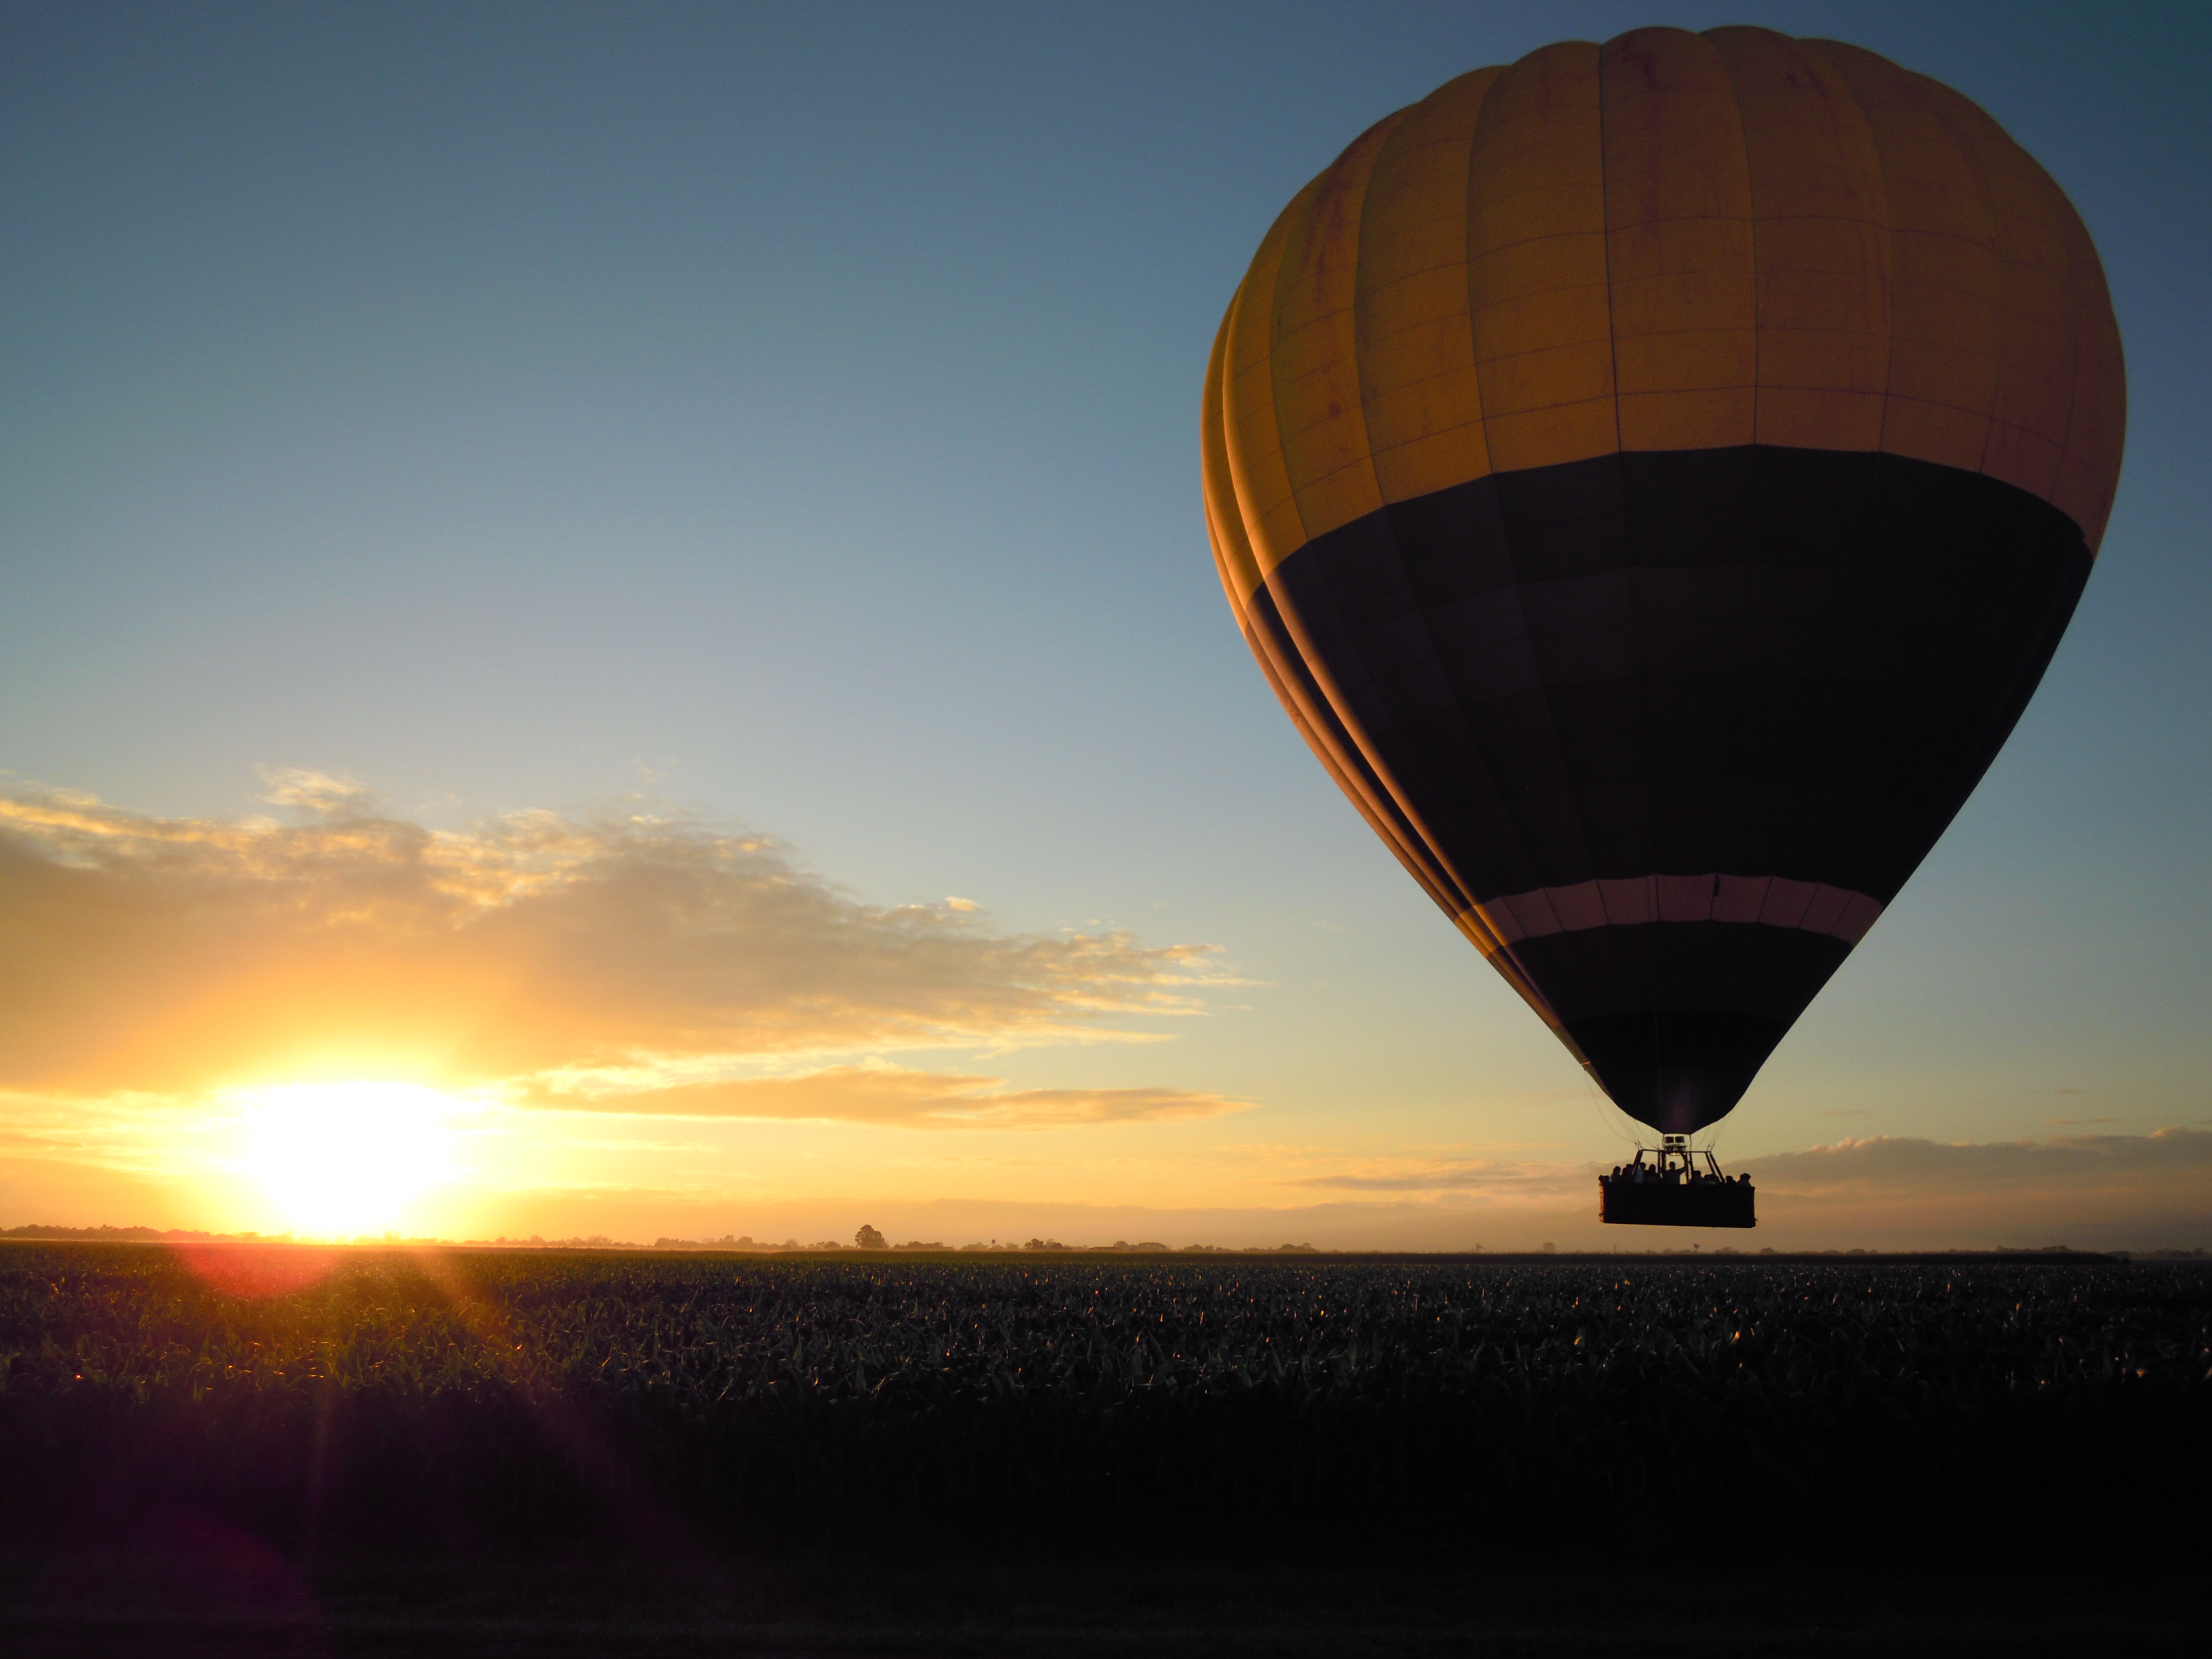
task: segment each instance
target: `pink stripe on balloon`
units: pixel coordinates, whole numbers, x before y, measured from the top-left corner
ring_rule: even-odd
[[[1581,932],[1607,926],[1632,926],[1655,921],[1756,923],[1822,934],[1856,946],[1881,913],[1883,905],[1868,895],[1844,889],[1781,878],[1710,874],[1695,876],[1654,876],[1593,881],[1497,897],[1474,907],[1486,922],[1506,945],[1563,932]]]

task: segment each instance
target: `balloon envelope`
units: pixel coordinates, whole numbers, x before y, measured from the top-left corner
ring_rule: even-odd
[[[2117,483],[2125,419],[2122,353],[2100,266],[2081,222],[2057,185],[1984,112],[1949,88],[1850,46],[1730,28],[1640,30],[1603,45],[1566,43],[1462,76],[1373,126],[1290,204],[1264,240],[1216,338],[1201,420],[1206,505],[1219,574],[1249,645],[1315,754],[1413,875],[1628,1114],[1666,1133],[1691,1133],[1729,1112],[1789,1027],[1897,893],[1982,776],[2036,687],[2087,580]]]

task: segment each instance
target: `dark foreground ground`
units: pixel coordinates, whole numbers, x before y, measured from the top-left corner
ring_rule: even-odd
[[[905,1566],[836,1558],[775,1561],[478,1557],[462,1562],[299,1564],[173,1548],[156,1553],[12,1556],[0,1576],[0,1650],[27,1659],[58,1656],[1174,1656],[1988,1655],[2202,1654],[2207,1624],[2203,1580],[2178,1571],[2124,1576],[1747,1575],[1722,1568],[1693,1582],[1607,1571],[1601,1563],[1547,1574],[1316,1567]]]
[[[2212,1469],[2212,1267],[2079,1259],[1749,1259],[758,1258],[528,1252],[397,1252],[17,1244],[0,1252],[0,1651],[13,1654],[2034,1653],[2201,1650],[2212,1607],[2203,1577]]]

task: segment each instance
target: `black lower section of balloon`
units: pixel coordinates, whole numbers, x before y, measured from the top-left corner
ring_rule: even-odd
[[[1606,1092],[1633,1115],[1664,1133],[1690,1134],[1717,1121],[1734,1107],[1789,1027],[1786,1022],[1720,1011],[1663,1011],[1605,1017],[1570,1023],[1568,1029]]]
[[[1347,705],[1344,711],[1471,899],[1652,873],[1782,875],[1891,899],[1954,813],[2011,730],[2069,617],[2090,566],[2078,526],[2038,497],[1979,475],[1888,455],[1751,447],[1620,455],[1490,477],[1383,509],[1312,541],[1272,573],[1255,623],[1291,629],[1297,654],[1320,660]]]
[[[1731,1110],[1794,1020],[1846,957],[1850,947],[1832,937],[1760,924],[1657,923],[1590,929],[1522,940],[1514,951],[1525,973],[1540,988],[1606,1093],[1632,1115],[1666,1133],[1692,1133]]]
[[[1764,924],[1706,921],[1604,927],[1522,939],[1512,947],[1515,958],[1544,993],[1554,1012],[1571,1030],[1663,1012],[1689,1017],[1722,1010],[1786,1028],[1848,956],[1850,946],[1832,936]]]
[[[2085,583],[2091,561],[2077,525],[2037,496],[1983,476],[1890,455],[1753,447],[1622,455],[1490,477],[1383,509],[1314,540],[1280,564],[1247,607],[1251,621],[1328,684],[1359,783],[1413,839],[1455,907],[1538,889],[1659,874],[1784,877],[1892,900],[1984,773],[2038,684]],[[1767,926],[1651,923],[1517,941],[1511,951],[1623,1108],[1656,1127],[1691,1095],[1703,1122],[1722,1115],[1846,951],[1840,941]]]

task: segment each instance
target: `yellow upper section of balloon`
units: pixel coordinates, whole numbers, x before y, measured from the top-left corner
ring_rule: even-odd
[[[1887,453],[1989,475],[2048,501],[2074,519],[2095,550],[2117,484],[2126,414],[2122,349],[2102,270],[2081,220],[2055,183],[1985,112],[1954,90],[1856,47],[1729,27],[1698,34],[1664,27],[1544,48],[1507,67],[1476,70],[1376,124],[1297,196],[1267,234],[1223,322],[1208,371],[1203,425],[1207,510],[1224,582],[1239,602],[1298,546],[1381,507],[1483,477],[1618,453],[1765,445]]]

